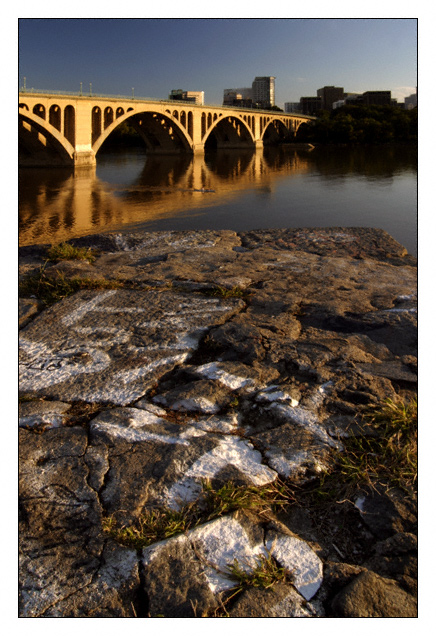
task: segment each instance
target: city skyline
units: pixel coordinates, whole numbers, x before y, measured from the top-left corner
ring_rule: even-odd
[[[167,100],[171,90],[204,91],[206,104],[222,104],[224,89],[250,85],[256,76],[275,76],[276,104],[282,109],[285,102],[296,102],[303,96],[316,96],[318,89],[328,85],[341,86],[347,92],[364,92],[370,90],[390,90],[393,98],[401,102],[415,91],[417,83],[417,20],[410,18],[311,18],[304,19],[262,18],[150,18],[145,19],[125,18],[28,18],[19,20],[19,85],[28,88],[65,91],[89,91],[91,83],[93,93],[129,95]]]

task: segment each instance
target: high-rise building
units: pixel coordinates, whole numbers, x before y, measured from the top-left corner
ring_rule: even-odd
[[[169,100],[181,101],[185,101],[193,103],[200,105],[204,105],[204,91],[184,91],[181,89],[175,89],[177,90],[172,90],[169,96]]]
[[[223,104],[229,106],[252,107],[252,88],[233,88],[231,89],[224,89]]]
[[[392,101],[391,96],[391,91],[367,91],[362,94],[362,103],[366,105],[391,105]]]
[[[309,97],[300,97],[300,111],[304,114],[313,115],[317,113],[318,111],[322,110],[322,102],[321,97],[307,96]]]
[[[269,76],[262,77],[256,77],[252,84],[252,97],[253,105],[263,108],[269,108],[275,105],[275,77]]]
[[[334,102],[344,99],[344,89],[341,87],[329,86],[325,86],[322,88],[317,90],[317,96],[321,98],[321,108],[325,110],[332,110]]]
[[[300,112],[300,102],[285,102],[284,105],[284,112],[288,113],[299,112]]]
[[[408,110],[412,109],[417,106],[417,92],[414,93],[404,99],[405,108]]]

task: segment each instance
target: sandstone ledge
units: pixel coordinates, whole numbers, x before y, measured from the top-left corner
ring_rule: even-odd
[[[234,558],[250,567],[258,556],[272,551],[279,564],[296,572],[294,584],[245,592],[229,609],[233,617],[412,616],[416,615],[416,502],[397,493],[380,491],[379,498],[360,493],[348,507],[339,505],[320,525],[313,510],[291,509],[271,526],[252,516],[233,514],[137,553],[112,541],[102,530],[102,517],[114,514],[121,524],[135,521],[143,509],[157,506],[176,507],[199,496],[202,479],[260,485],[279,479],[304,485],[328,468],[332,452],[338,452],[367,404],[416,393],[416,260],[384,231],[364,228],[302,228],[285,230],[169,232],[94,235],[70,241],[99,251],[94,264],[76,261],[45,265],[45,275],[120,281],[120,289],[85,289],[44,310],[35,298],[20,299],[20,389],[26,400],[20,404],[20,524],[21,617],[63,617],[194,616],[211,615],[232,583],[222,572]],[[36,273],[45,260],[45,246],[20,248],[20,274]]]

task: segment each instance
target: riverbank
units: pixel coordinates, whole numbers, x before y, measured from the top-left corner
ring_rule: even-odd
[[[64,261],[43,246],[20,247],[20,359],[20,546],[21,616],[32,617],[278,617],[416,617],[416,499],[412,465],[405,470],[391,462],[388,444],[413,445],[414,417],[395,430],[397,417],[386,417],[385,406],[404,404],[403,412],[411,413],[416,391],[416,260],[384,231],[365,228],[303,228],[283,230],[167,232],[95,235],[69,241],[78,249]],[[368,459],[384,452],[383,459],[368,470]],[[365,452],[366,470],[351,462]]]

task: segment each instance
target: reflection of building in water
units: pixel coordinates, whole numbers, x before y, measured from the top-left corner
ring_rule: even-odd
[[[203,156],[138,156],[138,161],[144,161],[143,169],[133,182],[126,180],[119,185],[109,183],[96,175],[96,168],[83,169],[72,174],[54,170],[38,170],[38,181],[32,182],[32,170],[22,170],[20,178],[21,184],[19,219],[20,235],[20,245],[39,243],[55,243],[88,234],[119,229],[123,226],[169,218],[186,211],[225,204],[253,186],[273,188],[278,179],[309,171],[307,153],[300,154],[296,151],[280,151],[269,149],[262,152],[240,152],[230,151]],[[116,171],[117,176],[122,182],[122,172]]]

